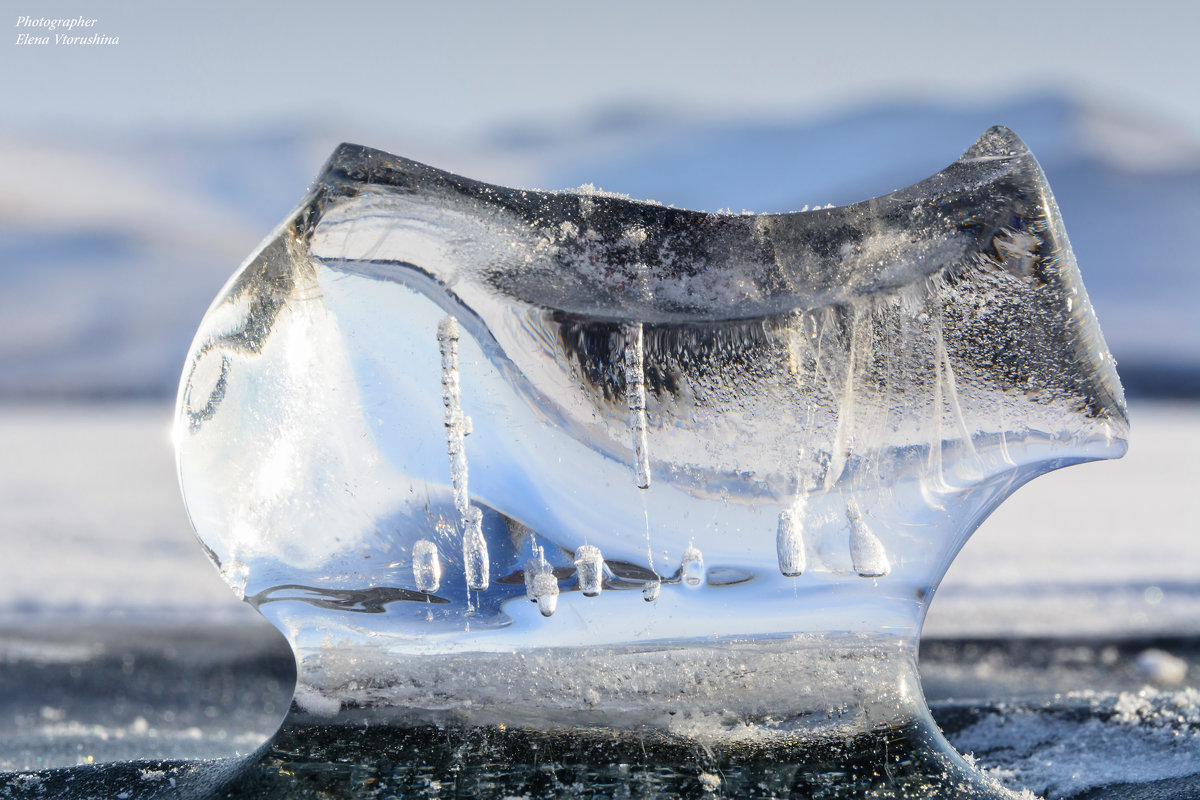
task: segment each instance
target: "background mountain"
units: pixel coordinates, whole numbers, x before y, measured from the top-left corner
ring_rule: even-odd
[[[1056,95],[999,105],[970,107],[907,105],[864,108],[826,119],[715,120],[646,108],[611,109],[574,122],[513,126],[471,143],[404,141],[385,131],[370,144],[478,178],[513,185],[559,188],[591,183],[609,190],[690,208],[785,212],[816,204],[853,202],[916,182],[944,167],[992,124],[1006,124],[1025,139],[1045,169],[1059,203],[1088,288],[1127,388],[1132,394],[1200,398],[1200,275],[1191,241],[1200,212],[1200,145],[1166,127]],[[233,270],[299,199],[339,136],[328,124],[295,124],[275,130],[232,134],[162,134],[102,140],[0,133],[0,168],[8,177],[0,196],[0,398],[46,398],[169,397],[174,391],[186,348],[204,310]]]

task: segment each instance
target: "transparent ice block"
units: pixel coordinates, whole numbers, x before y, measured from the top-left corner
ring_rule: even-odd
[[[364,147],[341,145],[301,203],[221,291],[199,328],[183,373],[176,428],[178,467],[188,510],[202,545],[230,585],[289,638],[299,665],[298,705],[309,713],[389,720],[392,724],[618,731],[721,742],[841,736],[928,719],[914,666],[921,624],[934,591],[958,549],[995,506],[1027,480],[1055,468],[1123,454],[1127,427],[1123,394],[1044,176],[1019,138],[994,127],[946,170],[909,188],[849,206],[766,215],[691,212],[589,190],[546,192],[490,186]]]

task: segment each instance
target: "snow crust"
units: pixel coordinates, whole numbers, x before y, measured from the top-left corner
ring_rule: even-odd
[[[1087,693],[1073,694],[1047,708],[999,708],[974,724],[948,737],[959,750],[973,754],[978,766],[1009,788],[1030,790],[1049,799],[1075,796],[1090,789],[1124,783],[1145,783],[1194,775],[1200,767],[1200,691],[1193,688],[1178,691],[1144,690],[1105,695]],[[1081,721],[1074,709],[1086,709],[1087,716]]]

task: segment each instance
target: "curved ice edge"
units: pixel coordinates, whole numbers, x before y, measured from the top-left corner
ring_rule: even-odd
[[[539,232],[555,245],[548,263],[519,261],[508,264],[489,259],[483,277],[495,289],[536,306],[598,320],[653,323],[750,320],[866,300],[872,302],[907,291],[923,294],[927,283],[953,279],[979,262],[1005,268],[988,249],[1012,216],[1022,216],[1025,203],[1047,206],[1045,235],[1053,246],[1066,242],[1047,182],[1031,152],[1012,131],[999,125],[986,132],[961,157],[936,174],[909,187],[848,205],[785,213],[739,214],[692,211],[607,193],[516,189],[484,183],[362,145],[342,144],[334,151],[297,214],[318,259],[337,260],[340,254],[319,243],[347,221],[355,228],[362,219],[338,220],[339,207],[367,195],[382,206],[371,213],[397,214],[392,204],[408,213],[435,205],[484,242],[502,231],[508,236]],[[609,265],[626,266],[652,277],[653,292],[614,291],[597,279],[593,266],[598,255]],[[737,275],[741,286],[755,289],[742,294],[698,288],[698,276]],[[348,258],[338,268],[353,273],[356,262],[373,260],[377,266],[364,268],[376,279],[388,271],[386,255],[376,259]],[[643,238],[630,245],[631,230]],[[400,260],[393,267],[412,267]]]

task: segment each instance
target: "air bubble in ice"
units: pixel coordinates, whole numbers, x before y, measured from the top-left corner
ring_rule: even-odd
[[[534,576],[532,583],[532,592],[540,612],[545,618],[554,614],[557,607],[560,590],[557,579],[551,570],[538,571]]]
[[[582,545],[576,551],[575,562],[580,589],[583,595],[589,597],[594,597],[600,595],[602,589],[603,567],[604,563],[600,549],[592,545]]]
[[[647,602],[651,602],[657,599],[661,590],[661,579],[653,579],[644,583],[642,587],[642,591],[643,599]]]
[[[441,565],[437,545],[428,539],[421,539],[414,544],[412,554],[412,570],[417,589],[422,592],[429,593],[436,592],[439,588],[441,577]]]
[[[860,577],[871,578],[884,577],[890,570],[890,564],[882,542],[868,527],[862,518],[861,511],[852,503],[847,509],[847,515],[850,525],[849,546],[854,570]]]
[[[704,582],[704,562],[702,552],[690,543],[683,553],[681,561],[680,574],[683,585],[689,588],[697,588]]]
[[[802,574],[806,566],[806,555],[803,531],[805,504],[801,498],[790,508],[781,511],[779,516],[776,545],[778,562],[780,571],[784,576],[796,577]]]

